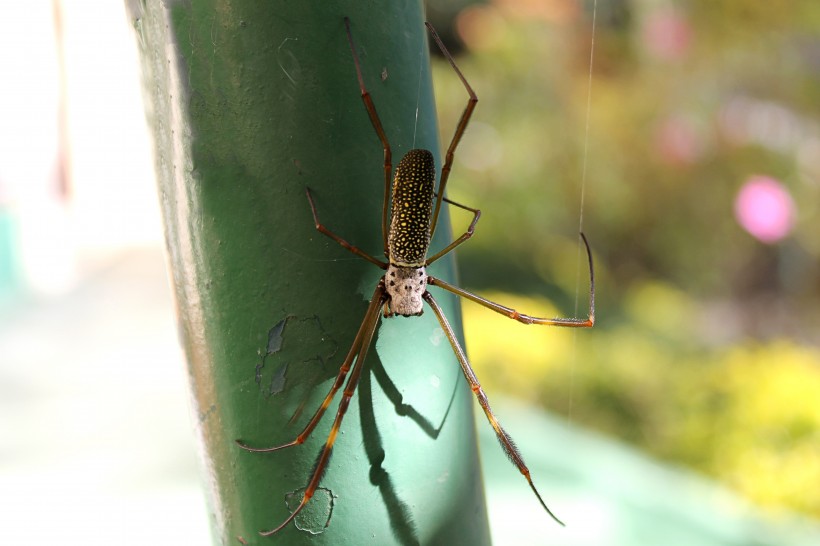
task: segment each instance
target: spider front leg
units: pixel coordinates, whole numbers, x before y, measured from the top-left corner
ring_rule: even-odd
[[[344,20],[349,44],[353,58],[363,103],[376,133],[383,147],[384,155],[383,169],[384,173],[384,195],[382,215],[382,232],[385,257],[388,255],[388,200],[392,175],[392,155],[391,148],[372,99],[365,85],[357,53],[354,44],[350,27],[350,19],[344,16]]]
[[[435,204],[430,229],[430,239],[434,234],[436,229],[442,201],[445,201],[444,193],[454,159],[455,151],[464,133],[478,101],[478,97],[463,75],[449,52],[431,24],[427,21],[425,24],[434,40],[442,53],[458,76],[468,94],[469,98],[446,152],[439,181],[438,194]]]
[[[533,482],[528,468],[525,463],[521,454],[492,411],[487,398],[452,329],[442,310],[431,294],[427,291],[422,295],[432,309],[445,333],[461,367],[464,376],[482,408],[496,435],[505,453],[526,479],[545,511],[557,522],[563,526],[563,522],[555,516],[545,503]]]
[[[327,236],[349,251],[361,257],[383,269],[387,269],[387,263],[381,261],[348,242],[328,229],[319,221],[314,201],[313,201],[310,189],[306,187],[306,193],[311,209],[316,229],[321,233]]]
[[[432,263],[453,250],[453,249],[467,240],[474,234],[474,230],[481,215],[480,209],[477,209],[460,204],[447,198],[443,198],[443,201],[462,209],[473,213],[473,219],[464,233],[442,250],[426,260],[424,266],[428,266]]]
[[[545,318],[535,317],[520,313],[516,310],[491,301],[434,277],[428,275],[427,284],[433,285],[470,300],[507,317],[525,324],[533,324],[580,328],[589,328],[593,326],[595,321],[595,290],[593,261],[591,252],[586,236],[582,232],[580,235],[587,253],[590,281],[590,288],[588,317],[584,319],[578,318]]]

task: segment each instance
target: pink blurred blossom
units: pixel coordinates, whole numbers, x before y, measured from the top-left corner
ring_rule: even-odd
[[[671,115],[662,121],[657,129],[655,142],[661,159],[670,164],[677,165],[686,165],[694,163],[703,155],[704,147],[703,139],[692,122],[682,115]]]
[[[692,38],[692,28],[686,16],[676,9],[659,9],[648,16],[643,26],[643,33],[642,38],[644,46],[649,53],[662,60],[678,60],[684,57],[688,51]]]
[[[767,176],[757,175],[749,178],[740,189],[735,201],[735,215],[739,224],[750,234],[764,243],[775,243],[788,235],[794,225],[795,210],[794,203],[787,189],[777,180]]]

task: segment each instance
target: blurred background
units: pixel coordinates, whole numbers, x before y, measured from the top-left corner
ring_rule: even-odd
[[[467,303],[464,307],[467,348],[481,381],[533,467],[552,508],[572,522],[573,505],[599,499],[598,519],[578,524],[549,544],[656,544],[645,536],[667,536],[666,544],[815,544],[820,542],[820,302],[820,5],[814,0],[751,2],[744,0],[495,0],[484,2],[429,0],[428,13],[481,99],[456,158],[449,196],[484,212],[473,239],[457,251],[463,287],[538,316],[585,314],[588,280],[576,233],[583,228],[593,247],[596,262],[598,321],[593,331],[534,330]],[[0,6],[0,444],[0,537],[11,543],[105,543],[117,532],[123,544],[208,543],[208,521],[188,414],[185,371],[164,271],[162,239],[133,31],[119,2],[55,0]],[[539,543],[514,536],[523,516],[543,536],[543,516],[526,489],[515,499],[490,466],[506,464],[484,422],[479,421],[493,533],[497,543]],[[443,141],[448,141],[466,101],[465,91],[445,61],[437,59],[433,68]],[[453,212],[454,231],[470,219]]]

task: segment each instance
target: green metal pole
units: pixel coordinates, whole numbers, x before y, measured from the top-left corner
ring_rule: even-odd
[[[297,2],[245,0],[132,0],[128,5],[141,49],[171,273],[205,461],[215,541],[224,544],[489,544],[489,534],[478,464],[471,394],[432,311],[420,317],[383,319],[359,387],[345,419],[320,490],[297,521],[269,539],[257,534],[284,521],[305,487],[335,413],[335,403],[306,444],[267,454],[243,452],[234,439],[263,447],[289,442],[300,432],[327,391],[355,335],[381,271],[315,231],[304,190],[310,186],[323,224],[376,257],[381,254],[382,150],[362,104],[342,18],[350,17],[365,77],[393,149],[395,162],[412,147],[430,148],[441,166],[422,9],[419,2]],[[435,294],[454,324],[460,324],[458,303],[447,294]],[[453,261],[442,258],[431,269],[432,275],[453,279]],[[450,234],[441,228],[431,248],[442,248]]]

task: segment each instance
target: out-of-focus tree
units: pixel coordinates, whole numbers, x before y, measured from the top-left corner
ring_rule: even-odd
[[[618,435],[668,459],[683,462],[722,479],[762,502],[779,502],[820,516],[820,494],[811,495],[798,485],[820,481],[820,463],[810,464],[806,455],[820,442],[820,415],[813,405],[794,400],[820,400],[820,233],[817,229],[820,173],[820,3],[810,0],[752,3],[741,0],[597,2],[596,30],[591,32],[593,2],[497,0],[460,9],[452,33],[463,41],[462,68],[481,99],[452,171],[451,197],[484,210],[475,238],[459,249],[462,280],[473,289],[519,293],[520,309],[567,315],[584,306],[583,256],[576,241],[580,214],[597,259],[599,321],[593,333],[527,332],[522,341],[500,319],[465,306],[468,345],[485,385],[502,388],[562,413],[571,412],[572,419]],[[443,132],[456,124],[463,98],[457,81],[442,62],[435,79]],[[594,37],[594,63],[589,67]]]

